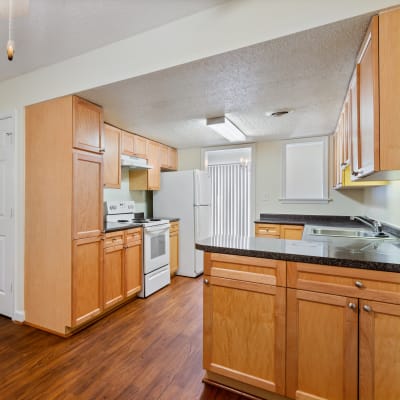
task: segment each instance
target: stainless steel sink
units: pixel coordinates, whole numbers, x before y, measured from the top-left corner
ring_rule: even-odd
[[[350,238],[371,239],[394,239],[394,237],[385,233],[376,234],[372,231],[361,229],[348,229],[330,228],[320,227],[322,228],[312,227],[311,228],[308,233],[312,235],[323,236],[329,236]]]

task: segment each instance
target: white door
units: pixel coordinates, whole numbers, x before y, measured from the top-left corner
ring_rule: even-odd
[[[14,246],[14,223],[13,212],[14,172],[13,168],[14,146],[14,139],[13,118],[9,117],[2,119],[0,115],[0,314],[11,317],[13,308],[12,291],[12,286],[14,266],[13,264],[14,260],[13,250]]]
[[[198,170],[194,170],[194,205],[211,205],[211,179],[208,172]]]

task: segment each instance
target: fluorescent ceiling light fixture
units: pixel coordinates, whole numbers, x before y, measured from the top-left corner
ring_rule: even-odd
[[[214,118],[207,118],[207,125],[230,142],[240,142],[246,140],[246,136],[229,120],[224,116],[220,117]]]

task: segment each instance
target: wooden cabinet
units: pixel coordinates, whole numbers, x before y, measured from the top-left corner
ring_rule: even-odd
[[[287,379],[286,394],[289,398],[306,400],[323,399],[357,400],[357,372],[358,360],[357,356],[358,336],[358,299],[307,291],[287,289]]]
[[[73,100],[73,147],[78,149],[98,153],[104,152],[103,143],[103,112],[101,107],[96,105],[76,96],[68,97],[68,98]]]
[[[125,296],[130,297],[138,293],[142,288],[142,279],[143,275],[142,266],[142,228],[136,228],[125,231],[125,241],[124,264]]]
[[[170,225],[170,232],[169,236],[170,242],[170,270],[171,276],[176,274],[177,271],[179,267],[179,222],[177,221],[175,222],[171,222]]]
[[[204,319],[203,367],[209,372],[264,390],[281,394],[285,393],[285,328],[286,288],[275,285],[283,282],[285,266],[285,262],[270,260],[210,253],[205,253]]]
[[[121,188],[121,163],[120,159],[121,151],[121,132],[119,129],[105,123],[104,128],[104,134],[105,150],[103,158],[104,172],[104,187],[109,188]]]
[[[302,238],[304,227],[301,225],[287,225],[275,224],[255,223],[255,236],[257,237],[276,238],[294,240],[301,240]]]
[[[103,249],[101,237],[81,239],[73,241],[72,285],[72,324],[68,324],[73,327],[88,321],[99,315],[103,311],[102,302],[102,263]],[[47,290],[52,291],[49,283]],[[57,309],[57,303],[53,306]]]
[[[152,169],[145,170],[141,169],[134,169],[129,171],[130,190],[160,190],[160,144],[149,140],[147,144],[148,160],[149,163],[152,167]]]
[[[368,175],[375,171],[379,171],[379,95],[378,48],[379,44],[378,31],[378,16],[374,16],[368,30],[357,61],[358,74],[359,78],[358,82],[359,108],[359,162],[360,168],[354,171],[357,177]]]
[[[73,238],[78,239],[97,236],[101,235],[103,228],[103,173],[102,155],[97,155],[77,150],[73,150]]]
[[[98,107],[74,96],[67,96],[26,107],[26,183],[25,194],[26,208],[25,231],[25,299],[26,323],[62,335],[70,334],[71,329],[92,319],[102,312],[102,295],[101,291],[103,250],[102,246],[103,212],[102,194],[103,190],[103,177],[102,154],[97,154],[102,144],[102,112]]]
[[[166,170],[173,171],[177,170],[177,150],[168,146],[160,144],[160,156],[161,164],[160,166],[162,170]]]
[[[120,231],[105,234],[103,272],[103,297],[104,309],[109,308],[122,301],[124,297],[124,252],[124,233]]]
[[[359,308],[359,369],[360,373],[359,382],[359,400],[378,400],[382,399],[395,400],[400,398],[400,384],[399,380],[400,372],[400,343],[399,339],[400,327],[400,305],[373,301],[361,300]]]
[[[133,135],[134,145],[134,155],[137,157],[146,159],[148,158],[148,154],[147,149],[148,139],[145,138],[138,135]]]
[[[397,360],[400,356],[400,345],[398,339],[400,328],[400,274],[393,273],[288,262],[287,291],[287,394],[289,398],[313,399],[317,398],[332,399],[358,399],[363,400],[396,399],[400,397],[400,384],[398,378],[400,371]]]
[[[134,135],[128,132],[122,130],[121,135],[121,153],[125,155],[133,156],[135,155],[134,146]]]
[[[159,151],[160,165],[161,169],[168,169],[169,167],[168,150],[168,146],[161,144],[160,143]]]

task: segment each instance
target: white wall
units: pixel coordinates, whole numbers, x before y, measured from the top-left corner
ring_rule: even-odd
[[[114,200],[118,201],[121,200],[131,200],[135,201],[135,206],[136,212],[144,212],[146,217],[148,217],[152,211],[151,193],[146,191],[129,191],[129,168],[122,168],[121,179],[121,188],[119,189],[107,188],[109,189],[104,189],[103,196],[103,201]]]
[[[390,224],[400,227],[400,181],[395,181],[386,186],[364,189],[364,194],[365,214],[371,217]]]
[[[245,0],[233,0],[217,7],[189,16],[152,30],[70,59],[0,83],[0,112],[16,111],[17,118],[16,137],[16,183],[15,196],[17,200],[16,209],[16,262],[14,286],[16,311],[22,315],[24,307],[23,285],[24,275],[24,149],[24,106],[37,102],[86,90],[228,51],[258,43],[275,38],[387,7],[397,4],[398,0],[363,0],[324,2],[317,0]]]
[[[255,154],[253,162],[255,163],[255,215],[257,219],[260,213],[308,214],[325,215],[363,215],[366,211],[363,203],[364,195],[364,189],[340,191],[330,190],[329,197],[333,200],[326,204],[286,204],[280,203],[281,191],[282,158],[281,141],[272,141],[270,142],[261,142],[255,144]],[[195,148],[193,149],[183,149],[178,151],[179,165],[179,170],[199,168],[202,169],[201,148]],[[330,181],[330,188],[332,184]]]

